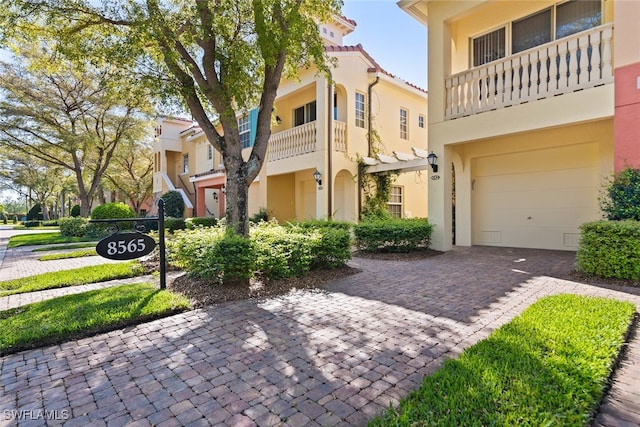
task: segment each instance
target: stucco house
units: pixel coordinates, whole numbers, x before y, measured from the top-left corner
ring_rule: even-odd
[[[620,0],[519,1],[511,0],[479,0],[457,1],[401,0],[397,5],[428,28],[428,131],[429,147],[440,159],[440,179],[429,181],[429,220],[435,224],[433,248],[448,251],[454,244],[576,250],[579,238],[579,227],[582,223],[601,218],[598,199],[603,184],[615,171],[640,165],[640,2]]]
[[[336,59],[337,66],[331,70],[332,82],[313,68],[300,71],[298,80],[281,81],[273,112],[273,122],[266,163],[249,189],[249,215],[266,208],[270,216],[282,221],[322,218],[351,221],[358,221],[363,198],[359,188],[358,159],[365,158],[395,162],[417,158],[414,153],[424,153],[427,148],[427,94],[425,90],[401,80],[383,69],[360,45],[343,46],[343,38],[355,29],[357,23],[344,17],[337,17],[334,23],[319,25],[319,31],[325,41],[327,55]],[[159,116],[155,152],[154,196],[158,197],[170,189],[180,190],[193,216],[223,216],[225,203],[224,187],[226,178],[220,155],[207,141],[201,129],[189,120]],[[401,174],[394,183],[389,209],[395,215],[401,217],[427,217],[427,174],[421,170],[411,170]],[[250,111],[238,118],[245,152],[249,154],[254,140],[257,111]]]

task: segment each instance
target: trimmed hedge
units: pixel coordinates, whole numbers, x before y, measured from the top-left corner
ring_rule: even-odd
[[[229,283],[246,282],[254,273],[256,256],[252,243],[249,239],[228,232],[222,227],[214,228],[201,228],[189,230],[183,230],[176,232],[172,238],[167,241],[168,257],[171,263],[186,270],[191,276],[213,280],[220,284]]]
[[[136,216],[135,212],[126,204],[118,202],[104,204],[97,207],[91,212],[91,219],[102,219],[135,218]],[[87,237],[101,238],[106,236],[113,230],[113,224],[109,223],[88,223],[86,230]],[[120,230],[129,230],[133,229],[134,223],[132,222],[118,222],[117,225]]]
[[[611,221],[601,220],[580,225],[581,237],[577,253],[577,269],[587,274],[605,278],[611,278],[640,280],[640,221],[629,220],[619,221]]]
[[[218,220],[214,217],[192,217],[194,218],[189,218],[185,220],[185,225],[187,229],[191,229],[196,228],[200,226],[205,227],[213,227],[217,225]]]
[[[59,221],[60,232],[62,236],[73,237],[83,237],[86,233],[88,223],[87,219],[80,217],[69,217],[67,218],[61,218]]]
[[[340,228],[281,226],[274,221],[255,224],[251,228],[249,240],[229,233],[221,226],[176,231],[171,239],[167,242],[168,258],[173,265],[184,269],[192,275],[197,277],[211,279],[219,283],[240,282],[256,274],[272,279],[304,275],[312,269],[323,268],[334,268],[344,264],[351,256],[349,231]]]
[[[425,248],[429,246],[433,227],[426,218],[418,218],[414,219],[405,219],[383,220],[367,221],[354,225],[355,246],[359,249],[374,252],[408,252],[421,248]]]
[[[165,218],[164,225],[165,223],[165,229],[166,229],[171,233],[173,233],[178,230],[183,230],[187,229],[187,226],[184,218],[175,218],[167,217],[169,218]]]

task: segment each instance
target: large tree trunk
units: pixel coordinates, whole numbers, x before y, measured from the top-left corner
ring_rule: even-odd
[[[84,218],[88,218],[89,217],[91,212],[92,204],[90,197],[85,193],[79,195],[80,201],[80,216]]]

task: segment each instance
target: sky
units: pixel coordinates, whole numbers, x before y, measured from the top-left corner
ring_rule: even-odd
[[[344,45],[356,45],[360,43],[366,52],[386,71],[410,83],[427,90],[427,72],[426,27],[400,9],[397,5],[395,0],[344,0],[343,15],[357,23],[356,29],[344,38]]]

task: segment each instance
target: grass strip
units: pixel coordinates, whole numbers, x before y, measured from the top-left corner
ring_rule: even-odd
[[[141,284],[125,285],[55,298],[0,312],[0,355],[80,338],[150,320],[188,309],[190,304],[186,298],[168,291],[156,289],[153,284]]]
[[[89,242],[87,243],[64,244],[52,246],[47,246],[34,248],[31,252],[43,252],[56,250],[79,249],[84,248],[95,247],[97,242]]]
[[[129,262],[104,264],[48,273],[0,282],[0,297],[8,295],[29,292],[100,282],[117,279],[135,277],[145,273],[144,269],[139,262],[135,261]]]
[[[609,299],[570,295],[558,295],[541,299],[512,321],[492,333],[489,337],[466,350],[456,359],[446,361],[436,373],[424,379],[421,387],[401,400],[397,408],[392,408],[370,422],[369,426],[506,426],[517,425],[540,426],[560,425],[565,426],[587,426],[602,398],[618,354],[634,315],[634,304]]]
[[[39,261],[44,261],[66,259],[83,257],[92,256],[96,256],[97,254],[95,248],[91,249],[69,252],[63,253],[59,253],[43,255],[38,258]]]
[[[38,245],[64,243],[73,243],[80,242],[95,241],[95,238],[79,237],[73,237],[63,236],[58,232],[50,232],[45,233],[39,233],[16,235],[11,237],[8,244],[8,248],[11,248],[23,246]]]

